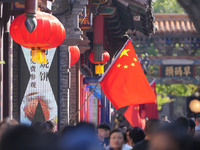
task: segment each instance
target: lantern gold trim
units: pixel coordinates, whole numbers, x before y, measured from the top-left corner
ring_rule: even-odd
[[[32,60],[33,62],[39,64],[37,63],[42,64],[47,64],[47,62],[45,50],[41,50],[40,48],[32,48],[32,52],[31,50],[32,54]]]
[[[104,72],[104,65],[98,64],[99,65],[95,65],[95,74],[103,74]]]

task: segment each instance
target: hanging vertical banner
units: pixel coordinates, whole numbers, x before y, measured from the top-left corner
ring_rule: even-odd
[[[91,29],[92,28],[93,16],[92,11],[91,13],[90,8],[86,8],[88,9],[82,9],[84,10],[80,12],[79,19],[79,25],[82,30],[87,29]]]
[[[28,48],[21,47],[28,69],[29,73],[29,79],[26,81],[26,79],[21,79],[22,81],[23,82],[27,82],[27,86],[23,89],[25,90],[24,95],[22,92],[22,99],[20,107],[20,122],[29,125],[38,121],[47,121],[49,120],[57,124],[58,112],[58,108],[54,92],[53,91],[51,85],[55,86],[54,81],[50,82],[49,76],[50,76],[49,72],[51,68],[52,63],[56,50],[56,48],[46,50],[46,55],[48,63],[46,64],[37,64],[33,62],[32,63],[31,53],[31,49],[26,49]],[[22,65],[22,70],[21,74],[28,74],[26,73],[25,73],[27,69],[23,71],[24,67]],[[27,75],[23,77],[28,78]]]
[[[80,11],[79,18],[79,23],[81,23],[85,18],[87,14],[86,13],[86,8],[85,6],[81,12]]]

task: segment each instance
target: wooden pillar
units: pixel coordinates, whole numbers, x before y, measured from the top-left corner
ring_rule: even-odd
[[[11,106],[12,108],[11,101],[11,70],[12,70],[10,65],[11,61],[10,62],[11,55],[10,55],[12,51],[12,40],[10,36],[9,30],[10,24],[10,3],[3,3],[3,25],[4,29],[3,38],[3,59],[6,63],[3,66],[3,102],[3,118],[7,117],[11,117]]]
[[[103,59],[103,54],[102,56],[104,49],[103,45],[104,35],[104,16],[102,15],[98,15],[94,17],[94,25],[93,23],[94,32],[93,41],[94,39],[93,52],[93,57],[94,55],[93,60],[96,61],[102,61]]]
[[[3,3],[0,3],[0,61],[3,61],[3,17],[2,19],[3,15],[2,11],[3,9]],[[1,121],[3,117],[2,118],[3,114],[3,108],[2,104],[4,103],[2,103],[3,97],[3,88],[2,84],[3,78],[3,63],[1,63],[0,66],[0,121]]]
[[[70,123],[69,113],[69,109],[72,110],[72,107],[70,107],[71,101],[75,101],[71,99],[70,98],[70,85],[71,81],[70,60],[68,46],[76,45],[83,39],[81,38],[82,32],[80,28],[79,29],[78,17],[79,19],[79,14],[82,10],[88,3],[88,0],[76,0],[76,2],[70,4],[74,6],[70,8],[69,1],[63,0],[57,0],[53,3],[59,7],[54,11],[54,15],[59,19],[65,28],[66,30],[66,36],[65,40],[60,46],[60,57],[59,61],[60,65],[59,67],[60,71],[59,70],[60,75],[59,88],[60,88],[59,95],[59,117],[58,124],[59,130],[61,130],[67,125]]]
[[[71,77],[70,66],[70,62],[69,47],[66,45],[63,44],[59,46],[59,82],[59,101],[58,124],[58,128],[60,131],[63,130],[64,127],[69,124],[69,108],[70,88],[70,81]]]
[[[76,87],[77,101],[77,111],[79,111],[80,107],[80,59],[76,64],[76,76],[77,78],[76,83]],[[77,121],[78,122],[80,122],[80,112],[78,112]]]

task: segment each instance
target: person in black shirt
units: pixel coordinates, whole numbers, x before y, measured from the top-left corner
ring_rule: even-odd
[[[189,134],[192,136],[194,136],[195,132],[195,121],[191,119],[189,119]]]
[[[159,120],[155,119],[150,119],[146,122],[145,131],[144,129],[145,135],[145,139],[143,141],[139,142],[134,146],[133,150],[148,150],[149,141],[152,135],[155,130],[156,129],[158,128],[160,124]]]
[[[109,145],[109,141],[110,129],[109,125],[108,125],[104,123],[102,124],[100,124],[97,128],[98,132],[98,136],[100,140],[102,143],[101,144],[105,147],[107,147]]]
[[[135,127],[132,129],[131,130],[129,134],[132,148],[133,147],[136,145],[134,144],[137,144],[139,142],[144,140],[145,136],[145,134],[143,130],[139,127]]]

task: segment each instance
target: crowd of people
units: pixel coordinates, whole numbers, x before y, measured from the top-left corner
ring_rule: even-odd
[[[167,116],[163,116],[162,120],[160,121],[156,119],[149,119],[146,123],[145,129],[143,130],[139,127],[130,128],[123,132],[123,129],[115,129],[110,132],[110,129],[108,125],[104,124],[98,126],[98,134],[99,138],[102,142],[102,144],[106,150],[200,150],[200,115],[195,118],[197,119],[192,119],[181,117],[172,122],[168,120]]]
[[[176,120],[171,122],[167,119],[163,117],[163,120],[151,119],[147,120],[146,125],[144,130],[139,127],[127,128],[129,129],[121,128],[111,129],[109,125],[104,123],[96,127],[92,124],[83,122],[77,124],[73,126],[66,126],[61,132],[55,131],[55,125],[51,121],[43,122],[38,122],[34,123],[30,126],[22,125],[15,120],[7,118],[3,120],[0,124],[0,150],[200,150],[200,115],[195,120],[181,117]]]

